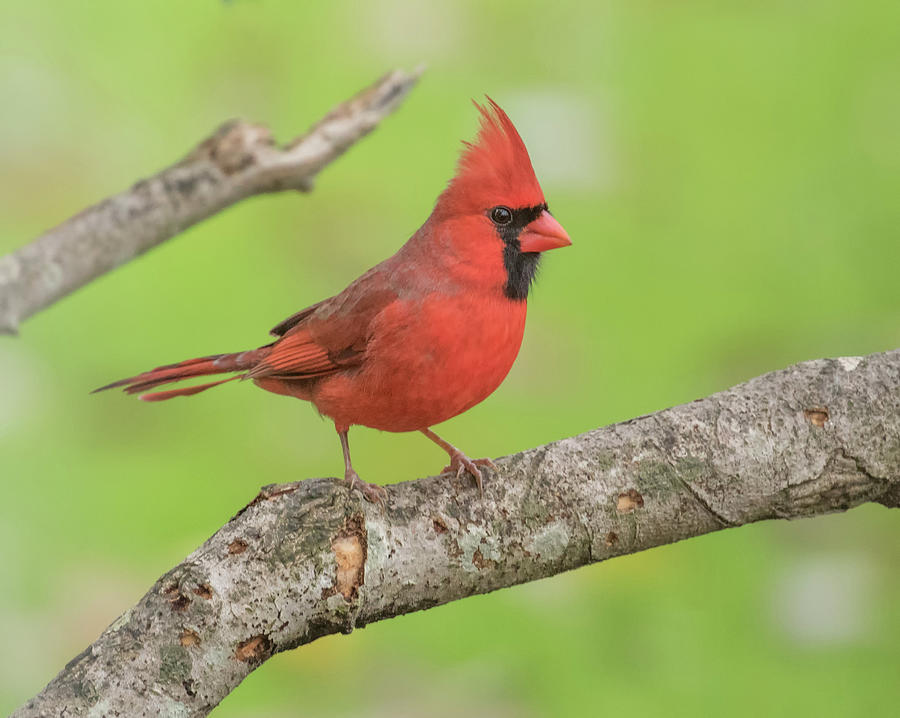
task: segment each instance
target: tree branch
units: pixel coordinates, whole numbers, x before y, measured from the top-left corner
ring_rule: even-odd
[[[97,277],[130,260],[194,224],[243,199],[257,194],[287,190],[309,191],[317,174],[400,105],[421,74],[419,69],[411,74],[400,71],[392,72],[333,110],[304,135],[280,147],[275,144],[268,128],[238,120],[228,121],[180,162],[87,209],[9,255],[0,258],[0,333],[15,334],[20,322]]]
[[[871,500],[896,509],[900,503],[900,350],[870,356],[805,362],[758,378],[707,398],[503,458],[480,498],[469,482],[444,476],[390,485],[386,510],[365,502],[335,479],[315,479],[268,488],[189,557],[166,575],[14,716],[149,715],[204,716],[268,657],[331,633],[344,632],[380,620],[713,531],[772,518],[796,518],[843,510]]]

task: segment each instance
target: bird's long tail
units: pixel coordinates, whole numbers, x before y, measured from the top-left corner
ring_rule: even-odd
[[[240,372],[246,372],[269,354],[271,348],[267,346],[258,349],[239,353],[215,355],[187,360],[173,364],[158,367],[138,375],[117,381],[97,389],[91,393],[122,387],[126,393],[133,394],[147,391],[163,385],[201,376]],[[234,376],[208,383],[180,388],[141,394],[139,398],[146,401],[159,401],[181,396],[192,395],[226,382],[246,377],[244,373],[239,373]]]

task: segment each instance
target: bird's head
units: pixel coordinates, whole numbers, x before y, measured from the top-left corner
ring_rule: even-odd
[[[453,235],[470,253],[489,256],[499,250],[506,273],[504,292],[511,299],[524,301],[533,280],[541,252],[571,244],[568,234],[550,213],[541,188],[537,180],[525,145],[509,117],[494,101],[489,98],[487,107],[474,103],[481,116],[480,131],[474,143],[465,142],[455,175],[437,201],[433,217],[460,227]]]

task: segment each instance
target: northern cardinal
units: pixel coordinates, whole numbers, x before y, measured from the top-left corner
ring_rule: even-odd
[[[482,116],[477,141],[465,144],[455,174],[424,224],[395,254],[362,275],[340,293],[296,313],[271,330],[277,340],[254,350],[196,358],[160,367],[108,385],[96,391],[119,387],[132,394],[201,375],[235,374],[215,382],[142,394],[142,400],[155,401],[191,395],[235,379],[249,379],[262,389],[312,402],[320,413],[333,420],[342,444],[346,481],[371,501],[383,501],[384,488],[361,481],[351,464],[347,432],[353,424],[394,432],[420,431],[448,453],[451,465],[444,470],[470,472],[482,490],[481,466],[493,466],[489,459],[472,460],[429,428],[468,410],[489,396],[505,378],[520,349],[526,316],[526,300],[543,251],[570,245],[568,234],[549,212],[524,143],[506,113],[488,97],[489,108],[474,103]]]

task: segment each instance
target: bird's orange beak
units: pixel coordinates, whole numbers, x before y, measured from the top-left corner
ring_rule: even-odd
[[[527,225],[519,237],[520,251],[526,253],[540,252],[571,245],[571,241],[567,233],[558,222],[548,211],[544,210],[537,218]]]

